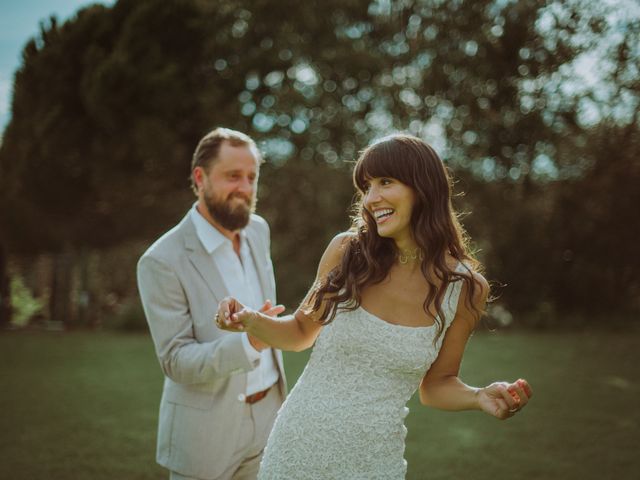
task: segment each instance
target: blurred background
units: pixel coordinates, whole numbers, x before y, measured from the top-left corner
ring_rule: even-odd
[[[307,0],[123,0],[96,3],[43,1],[1,2],[0,77],[0,288],[0,379],[5,385],[0,409],[17,414],[0,421],[1,465],[16,478],[163,478],[161,470],[152,470],[156,411],[161,382],[135,286],[135,262],[153,240],[180,220],[195,199],[189,187],[190,159],[198,140],[216,125],[242,130],[257,141],[266,158],[260,177],[258,211],[272,226],[272,252],[280,301],[293,310],[311,284],[320,255],[330,238],[347,227],[354,190],[350,178],[352,162],[372,139],[394,131],[407,131],[432,143],[454,175],[457,207],[497,297],[490,310],[493,334],[479,330],[465,363],[473,380],[487,381],[503,375],[527,376],[545,387],[528,423],[505,427],[461,413],[460,419],[429,413],[452,438],[410,437],[420,427],[409,427],[410,478],[513,478],[482,439],[502,438],[495,447],[519,456],[533,442],[544,449],[517,462],[529,478],[630,478],[638,447],[637,373],[640,315],[640,4],[635,0]],[[57,437],[88,423],[71,414],[93,408],[116,423],[97,426],[93,442],[113,436],[112,454],[121,461],[100,467],[89,461],[99,448],[85,439],[64,455],[52,447]],[[45,399],[59,406],[37,422],[48,448],[33,448],[33,409]],[[128,387],[146,385],[138,393],[124,392],[118,409],[116,380],[130,370]],[[290,383],[294,382],[307,357],[289,355]],[[130,463],[123,462],[123,430],[133,424],[139,434],[128,433]],[[102,388],[114,405],[87,402]],[[132,398],[138,398],[140,417],[122,419],[123,408],[133,415]],[[70,408],[69,386],[84,392]],[[573,425],[562,434],[537,427],[555,427]],[[33,450],[44,456],[34,471]],[[479,456],[487,465],[471,473]],[[558,456],[568,445],[575,456]],[[94,380],[112,375],[113,383]]]

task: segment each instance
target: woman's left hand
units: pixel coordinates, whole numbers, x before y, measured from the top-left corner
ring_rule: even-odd
[[[520,379],[510,384],[506,382],[496,382],[479,390],[477,394],[478,398],[478,402],[481,410],[501,420],[507,419],[513,416],[526,406],[533,393],[531,387],[526,380]]]

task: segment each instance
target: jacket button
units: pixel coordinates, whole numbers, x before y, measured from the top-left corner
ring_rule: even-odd
[[[244,394],[239,394],[237,398],[238,398],[238,401],[243,402],[245,402],[246,398],[246,395]]]

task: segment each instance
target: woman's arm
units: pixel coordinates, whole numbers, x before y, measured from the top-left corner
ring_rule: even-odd
[[[481,410],[501,419],[509,418],[518,410],[524,407],[532,393],[531,389],[524,379],[511,384],[504,382],[496,382],[484,388],[471,387],[463,383],[458,377],[463,354],[468,340],[476,325],[478,317],[476,312],[484,310],[489,289],[488,282],[478,273],[473,276],[481,287],[472,300],[475,310],[470,308],[466,300],[468,292],[465,284],[462,290],[455,318],[446,333],[438,357],[422,380],[419,392],[422,404],[445,410]]]
[[[313,288],[313,286],[302,303],[293,315],[277,318],[245,307],[231,297],[220,303],[218,312],[222,321],[221,328],[237,331],[246,331],[250,337],[254,337],[272,347],[288,351],[301,351],[313,345],[320,331],[322,326],[317,320],[319,316],[317,312],[310,312],[306,310]],[[314,286],[326,277],[330,271],[338,265],[342,258],[347,238],[352,234],[345,232],[334,237],[323,254],[319,266]]]

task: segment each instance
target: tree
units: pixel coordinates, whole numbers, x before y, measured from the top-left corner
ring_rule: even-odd
[[[325,90],[310,91],[313,75],[310,54],[318,46],[322,69],[332,66],[353,79],[366,61],[357,62],[343,54],[337,64],[332,26],[344,23],[346,15],[366,15],[366,4],[360,2],[332,3],[336,13],[328,20],[309,13],[308,6],[284,2],[275,11],[269,2],[239,2],[157,1],[137,2],[122,0],[111,9],[98,6],[85,9],[60,27],[54,17],[25,48],[23,65],[16,75],[12,120],[5,134],[0,157],[6,204],[4,223],[13,252],[55,251],[72,257],[81,249],[106,247],[130,238],[154,235],[176,220],[190,200],[186,180],[191,152],[199,137],[216,123],[238,128],[248,127],[239,102],[253,76],[275,78],[277,70],[293,71],[288,85],[255,88],[266,95],[259,104],[266,108],[275,101],[265,93],[279,91],[288,121],[279,131],[298,132],[298,143],[305,142],[303,132],[325,138],[318,151],[330,154],[334,143],[348,137],[347,118],[336,113],[341,97],[327,99],[323,109],[311,110]],[[274,137],[260,123],[257,111],[251,125],[268,150],[271,141],[283,142],[282,136]],[[306,117],[316,115],[317,125],[329,123],[335,134],[329,143],[329,129],[308,128]],[[254,15],[262,29],[249,29],[247,19]],[[353,88],[349,82],[330,91]],[[286,10],[288,21],[279,21]]]
[[[3,229],[7,234],[6,242],[14,252],[58,252],[71,260],[57,263],[61,266],[54,278],[52,302],[52,310],[68,311],[69,288],[54,288],[65,278],[79,250],[117,244],[124,239],[148,234],[156,218],[175,218],[175,195],[168,196],[167,180],[155,184],[153,175],[143,175],[148,157],[137,152],[141,142],[150,156],[162,154],[170,158],[193,141],[194,133],[162,129],[159,136],[154,117],[168,117],[160,101],[166,93],[164,87],[168,82],[181,91],[189,91],[192,80],[181,73],[193,59],[174,51],[173,62],[183,61],[183,65],[163,64],[165,70],[142,76],[146,81],[128,85],[125,78],[114,76],[108,67],[115,64],[116,75],[122,54],[118,48],[117,38],[137,28],[135,13],[129,10],[136,2],[121,2],[113,10],[96,6],[80,11],[74,19],[60,26],[54,17],[41,28],[40,35],[25,46],[23,66],[16,74],[12,120],[5,133],[0,155],[0,168],[3,190]],[[185,27],[176,29],[172,42],[198,43],[200,39],[193,36],[187,17],[195,18],[198,12],[183,3],[159,4],[149,19],[150,24],[163,25],[172,17]],[[125,106],[138,98],[141,120],[131,127]],[[124,80],[119,95],[95,100],[105,86],[116,89],[113,78]],[[120,124],[102,107],[112,100],[120,111]],[[131,72],[138,59],[126,60],[127,72]],[[127,44],[120,48],[132,53],[134,47]],[[178,107],[189,108],[184,101]],[[149,191],[157,195],[149,199]]]
[[[223,125],[245,131],[257,139],[267,158],[261,181],[260,210],[272,222],[274,258],[281,293],[288,304],[298,301],[314,275],[316,262],[330,237],[348,225],[348,207],[354,191],[349,178],[350,163],[372,138],[394,130],[407,130],[433,142],[470,195],[456,200],[462,209],[474,211],[466,222],[493,277],[509,285],[502,298],[513,310],[528,311],[550,302],[571,310],[578,300],[555,294],[565,288],[547,280],[565,267],[554,260],[564,239],[553,233],[566,218],[563,209],[578,199],[582,179],[599,192],[590,167],[607,164],[604,153],[596,159],[604,132],[619,135],[631,122],[584,124],[584,102],[591,94],[596,105],[606,105],[590,92],[567,90],[572,64],[611,33],[605,5],[587,0],[462,1],[448,2],[422,0],[395,2],[355,0],[295,1],[119,0],[113,7],[93,6],[61,25],[53,18],[25,48],[23,65],[16,75],[12,118],[0,150],[1,224],[11,253],[52,251],[72,253],[115,245],[132,238],[151,239],[176,221],[192,201],[187,182],[191,153],[198,139],[213,126]],[[633,59],[637,57],[637,21],[624,23],[625,40],[604,55],[620,68],[605,80],[624,89],[624,100],[638,101]],[[571,239],[587,232],[576,227]]]

